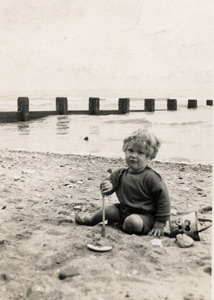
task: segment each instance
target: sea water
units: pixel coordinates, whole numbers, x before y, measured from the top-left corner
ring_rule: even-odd
[[[207,106],[205,100],[198,101],[198,108],[194,109],[187,109],[187,99],[178,99],[178,107],[177,111],[156,111],[151,113],[147,112],[133,112],[123,115],[111,115],[103,116],[81,115],[49,116],[41,119],[33,120],[28,122],[6,123],[0,123],[0,138],[1,140],[0,149],[21,150],[76,154],[85,155],[89,154],[98,156],[113,157],[123,157],[122,146],[123,139],[139,128],[146,128],[152,130],[160,139],[162,144],[156,160],[176,162],[210,164],[212,163],[213,125],[213,107]],[[55,110],[55,98],[44,98],[30,98],[30,111]],[[68,110],[88,110],[88,98],[68,98]],[[17,111],[17,99],[10,99],[0,98],[0,111]],[[100,100],[100,109],[118,109],[118,98],[107,98]],[[143,99],[131,99],[130,104],[130,109],[144,109],[144,103]],[[166,99],[160,99],[155,102],[156,109],[166,109]]]

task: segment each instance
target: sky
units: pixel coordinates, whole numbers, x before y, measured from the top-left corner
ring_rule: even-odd
[[[173,96],[204,97],[208,99],[213,99],[214,93],[214,37],[213,33],[214,23],[214,0],[208,0],[47,0],[0,0],[0,92],[11,91],[68,91],[75,90],[81,92],[92,90],[105,95],[139,96],[143,93],[147,96],[164,97]]]

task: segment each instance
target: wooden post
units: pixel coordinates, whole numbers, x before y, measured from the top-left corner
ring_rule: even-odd
[[[153,112],[155,109],[155,99],[145,99],[144,108],[145,111]]]
[[[188,109],[193,108],[197,108],[197,100],[189,99],[188,102],[188,107],[187,105]]]
[[[206,103],[206,105],[213,106],[213,100],[207,100]]]
[[[167,110],[173,111],[177,110],[177,99],[167,99]]]
[[[128,98],[119,98],[118,105],[119,114],[124,114],[129,113],[130,103],[130,99]]]
[[[96,98],[90,97],[89,100],[89,113],[92,115],[97,115],[99,114],[99,110],[100,98]]]
[[[27,97],[18,97],[18,111],[21,112],[21,121],[29,121],[29,98]]]
[[[68,112],[68,107],[67,98],[65,97],[57,97],[56,100],[56,111],[61,115],[66,115]]]

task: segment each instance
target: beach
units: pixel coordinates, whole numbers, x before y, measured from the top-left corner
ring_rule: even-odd
[[[0,217],[1,230],[0,235],[0,299],[33,300],[83,299],[96,300],[122,299],[143,300],[207,300],[211,299],[211,265],[212,227],[200,233],[200,241],[195,241],[192,247],[186,248],[179,247],[175,239],[164,236],[160,238],[161,244],[154,243],[154,236],[127,235],[115,225],[106,225],[106,237],[101,237],[102,223],[92,227],[76,225],[75,220],[75,215],[78,211],[94,213],[102,204],[99,186],[102,179],[109,175],[109,172],[125,165],[123,158],[112,158],[89,155],[56,154],[48,152],[20,151],[2,149],[0,153],[0,176],[1,180]],[[160,173],[168,188],[171,200],[173,218],[197,211],[199,216],[208,219],[212,218],[212,165],[175,163],[155,161],[150,164],[153,169]],[[94,252],[88,249],[86,244],[95,244],[112,245],[112,250],[108,252]],[[108,196],[107,203],[113,203],[117,202],[116,195]],[[201,227],[206,226],[205,222],[198,225]],[[64,279],[60,274],[67,274]]]

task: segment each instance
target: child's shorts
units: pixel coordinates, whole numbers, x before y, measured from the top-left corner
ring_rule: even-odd
[[[139,212],[139,210],[126,207],[122,206],[119,203],[115,204],[114,204],[117,208],[119,211],[120,215],[120,219],[121,223],[124,223],[125,218],[132,214],[136,214],[142,218],[143,222],[143,229],[142,233],[144,234],[148,234],[149,231],[152,230],[155,220],[154,216],[150,214],[144,213]]]

